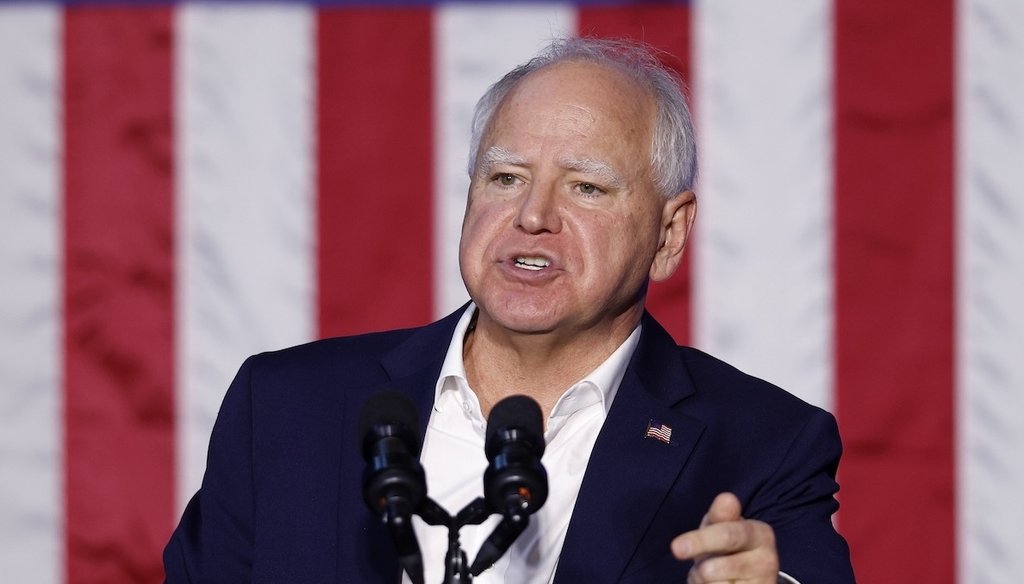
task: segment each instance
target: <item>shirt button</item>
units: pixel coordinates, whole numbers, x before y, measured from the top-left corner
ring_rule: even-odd
[[[469,401],[464,401],[463,403],[463,407],[464,411],[469,412],[471,411],[472,407]]]

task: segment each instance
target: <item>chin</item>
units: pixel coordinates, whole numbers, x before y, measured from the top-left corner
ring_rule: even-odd
[[[550,304],[530,302],[518,302],[501,301],[494,303],[477,303],[480,308],[485,311],[491,320],[503,328],[522,334],[539,334],[549,332],[555,329],[559,320],[557,312],[553,310]]]
[[[506,330],[522,335],[539,335],[552,332],[556,328],[552,323],[546,322],[524,322],[515,322],[507,324],[501,323]]]

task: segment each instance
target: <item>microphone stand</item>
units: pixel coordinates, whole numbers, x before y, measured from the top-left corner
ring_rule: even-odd
[[[442,525],[448,527],[448,547],[445,559],[445,572],[443,584],[466,584],[472,582],[474,571],[478,574],[491,565],[499,558],[495,557],[484,565],[478,566],[479,556],[471,569],[467,556],[460,543],[459,530],[466,525],[479,525],[497,511],[492,510],[483,497],[478,497],[467,505],[454,517],[431,498],[427,497],[418,513],[425,523],[434,526]]]

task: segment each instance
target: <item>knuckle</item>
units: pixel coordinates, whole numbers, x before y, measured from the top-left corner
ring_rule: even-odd
[[[734,551],[742,549],[748,540],[748,532],[744,523],[733,523],[727,525],[727,528],[724,532],[724,547],[729,550]]]
[[[700,578],[699,582],[710,582],[718,580],[724,575],[725,565],[724,558],[718,557],[705,560],[695,567]]]

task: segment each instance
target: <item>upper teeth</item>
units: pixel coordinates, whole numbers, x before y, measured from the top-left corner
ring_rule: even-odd
[[[550,261],[548,259],[540,257],[517,257],[515,262],[518,267],[531,270],[540,270],[550,265]]]

